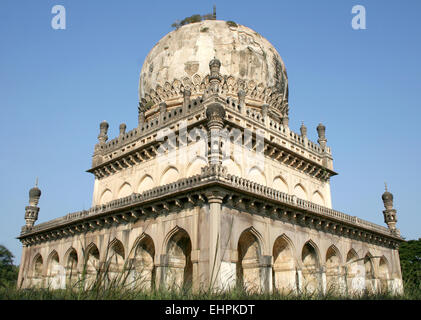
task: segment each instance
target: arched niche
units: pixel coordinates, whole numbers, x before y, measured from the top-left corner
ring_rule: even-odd
[[[281,236],[276,239],[273,248],[273,285],[274,289],[282,293],[287,294],[296,290],[297,285],[296,282],[296,267],[293,248],[292,249],[291,241],[285,236]]]
[[[123,279],[122,274],[124,270],[125,255],[125,251],[124,246],[121,241],[117,239],[113,239],[110,243],[108,247],[108,251],[106,259],[106,267],[108,279],[115,282],[119,282]]]
[[[120,188],[119,190],[118,197],[119,199],[122,198],[126,197],[132,194],[133,192],[131,185],[129,183],[125,182]]]
[[[187,171],[187,177],[193,176],[196,175],[201,174],[201,168],[207,165],[207,161],[205,158],[201,157],[195,157],[189,165]]]
[[[258,167],[254,167],[250,169],[248,173],[247,179],[252,181],[258,184],[265,186],[267,185],[266,179],[264,174]]]
[[[228,168],[227,169],[228,174],[239,177],[242,177],[242,174],[240,165],[235,162],[234,161],[232,158],[227,158],[222,161],[222,165]]]
[[[311,202],[312,202],[316,204],[321,206],[325,206],[325,201],[322,195],[319,191],[317,191],[313,193]]]
[[[47,272],[48,284],[49,288],[54,289],[59,289],[64,287],[65,274],[64,271],[63,267],[60,265],[59,258],[57,251],[53,250],[50,254],[48,259]]]
[[[261,278],[262,276],[260,268],[260,262],[262,253],[261,246],[259,240],[256,236],[251,229],[246,229],[248,230],[243,231],[239,239],[238,244],[238,251],[237,274],[237,284],[241,287],[250,292],[259,292],[261,288]]]
[[[140,181],[137,192],[139,193],[143,193],[143,192],[151,189],[155,187],[155,185],[153,179],[150,175],[145,175]]]
[[[92,243],[87,247],[86,252],[85,260],[83,268],[84,268],[84,273],[86,273],[85,280],[84,285],[85,283],[85,288],[87,289],[91,288],[100,272],[100,255],[99,251],[97,247],[94,243]]]
[[[304,200],[308,200],[307,193],[305,189],[301,184],[297,184],[294,188],[294,193],[293,193],[296,197]]]
[[[108,189],[106,189],[102,194],[100,198],[100,202],[99,203],[100,205],[105,204],[111,201],[112,201],[113,197],[112,192]]]
[[[179,171],[174,167],[170,167],[164,171],[161,177],[160,184],[161,186],[164,185],[172,183],[178,180],[179,178]]]
[[[313,293],[319,291],[321,286],[320,271],[320,265],[318,256],[315,244],[311,241],[308,241],[303,247],[301,256],[303,269],[302,268],[303,283],[302,290],[306,293]]]
[[[168,266],[166,274],[166,280],[167,288],[176,290],[192,288],[192,277],[193,267],[191,259],[191,253],[192,247],[190,238],[188,234],[184,229],[177,228],[171,232],[172,234],[167,242],[166,251],[168,259]]]
[[[289,192],[288,185],[284,179],[282,177],[278,176],[273,180],[273,189],[275,189],[281,192],[288,194]]]

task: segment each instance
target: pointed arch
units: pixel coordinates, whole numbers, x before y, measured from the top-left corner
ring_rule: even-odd
[[[321,206],[325,206],[325,201],[323,196],[322,193],[317,190],[313,193],[311,201],[312,202]]]
[[[96,271],[99,266],[100,257],[100,253],[95,243],[91,242],[87,247],[85,251],[86,255],[85,257],[86,265],[88,271]]]
[[[129,196],[133,193],[132,187],[129,182],[125,182],[120,186],[118,194],[118,199],[123,198]]]
[[[359,291],[361,286],[358,281],[360,280],[357,278],[362,276],[360,268],[359,257],[355,249],[351,248],[348,252],[347,254],[345,266],[346,278],[346,283],[348,290],[348,294],[352,294]]]
[[[289,189],[288,184],[284,178],[281,176],[279,175],[274,178],[272,188],[287,194],[289,194]]]
[[[43,267],[44,267],[43,263],[43,259],[40,253],[37,253],[34,257],[32,261],[31,276],[31,285],[36,288],[39,288],[43,286]]]
[[[301,256],[302,263],[303,267],[302,273],[303,277],[303,288],[304,292],[313,293],[319,291],[321,287],[320,268],[320,255],[319,250],[316,244],[310,239],[304,245],[302,249]]]
[[[207,165],[208,163],[207,159],[203,157],[199,156],[196,156],[189,164],[187,168],[187,173],[186,177],[195,176],[193,175],[201,174],[201,168]]]
[[[67,282],[67,286],[69,287],[73,287],[77,281],[78,273],[78,266],[79,258],[76,250],[74,247],[70,247],[66,252],[64,256],[64,261],[66,276]]]
[[[340,252],[336,246],[332,244],[327,250],[325,259],[326,263],[326,285],[328,292],[339,292],[341,288],[340,287],[340,281],[341,269],[340,271],[342,260]]]
[[[33,275],[36,276],[42,276],[43,268],[43,259],[41,254],[39,253],[38,253],[34,256],[32,266]]]
[[[133,264],[132,272],[133,279],[132,279],[136,286],[146,290],[154,288],[155,278],[155,267],[154,263],[155,255],[155,246],[153,240],[148,234],[144,233],[136,239],[133,246],[133,256],[132,260]]]
[[[151,189],[155,187],[155,184],[153,179],[151,175],[147,174],[145,174],[140,180],[140,181],[137,188],[137,192],[141,194],[143,192]]]
[[[192,277],[193,267],[191,259],[192,244],[191,239],[187,231],[180,227],[176,226],[167,234],[166,239],[165,251],[168,258],[168,265],[165,282],[169,287],[177,290],[183,288],[190,288],[192,284]]]
[[[261,185],[266,186],[267,184],[266,178],[264,173],[259,167],[255,166],[251,168],[248,173],[248,179],[256,183]]]
[[[299,183],[295,185],[294,188],[293,194],[298,198],[305,200],[308,200],[307,192],[305,187],[300,183]]]
[[[240,165],[236,162],[232,156],[228,157],[230,158],[226,158],[222,160],[222,165],[226,167],[227,167],[227,172],[233,176],[242,177],[242,170]]]
[[[101,195],[99,203],[100,205],[105,204],[111,201],[112,201],[113,197],[111,190],[107,189],[105,189]]]
[[[296,261],[294,253],[295,252],[292,241],[284,234],[276,239],[273,246],[273,285],[274,289],[280,291],[284,293],[288,293],[296,290],[297,285],[296,280]]]
[[[380,281],[380,289],[382,293],[387,293],[389,290],[388,286],[388,282],[390,278],[390,266],[388,261],[384,255],[379,259],[378,277]]]
[[[371,293],[375,292],[375,276],[373,258],[372,254],[368,251],[364,257],[365,280],[365,287],[366,291]]]
[[[170,166],[166,168],[161,175],[160,183],[161,187],[163,185],[169,184],[178,180],[179,178],[179,171],[176,167],[172,166]]]
[[[244,230],[241,234],[238,241],[237,281],[238,285],[244,288],[245,290],[255,292],[261,290],[261,278],[262,276],[260,268],[260,262],[263,250],[262,249],[262,245],[261,236],[253,226]]]

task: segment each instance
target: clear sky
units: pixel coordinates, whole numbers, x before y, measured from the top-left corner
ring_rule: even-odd
[[[217,19],[231,20],[249,27],[266,37],[276,48],[285,62],[289,78],[290,126],[297,133],[302,120],[307,126],[310,140],[317,141],[316,125],[321,121],[327,126],[326,135],[334,157],[334,169],[340,174],[331,179],[333,209],[383,225],[383,204],[381,199],[385,180],[394,195],[398,221],[397,225],[405,239],[421,238],[420,182],[421,136],[419,126],[421,118],[421,1],[366,1],[360,0],[254,1],[43,1],[1,0],[0,5],[0,214],[0,242],[11,250],[19,263],[22,245],[16,239],[24,222],[24,209],[28,202],[28,192],[38,176],[41,191],[39,223],[91,206],[94,176],[84,171],[89,168],[101,121],[105,119],[110,123],[109,139],[118,135],[118,125],[125,121],[128,130],[137,126],[138,83],[140,70],[148,52],[171,28],[173,22],[194,14],[211,13],[214,2],[217,7]],[[52,7],[58,4],[66,7],[66,30],[55,30],[51,27]],[[366,8],[366,30],[355,30],[351,27],[352,7],[361,4]]]

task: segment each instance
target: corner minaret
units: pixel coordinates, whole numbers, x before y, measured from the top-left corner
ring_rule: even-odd
[[[26,229],[31,229],[38,218],[38,214],[39,210],[38,203],[41,195],[41,191],[38,187],[38,178],[36,181],[35,187],[31,188],[29,192],[29,205],[25,207],[25,216],[26,226],[25,224]]]
[[[387,186],[385,183],[385,191],[382,196],[382,199],[384,204],[385,210],[383,211],[385,224],[386,223],[387,224],[392,233],[398,234],[399,236],[399,231],[396,227],[397,218],[396,217],[396,211],[393,207],[393,195],[387,190]]]

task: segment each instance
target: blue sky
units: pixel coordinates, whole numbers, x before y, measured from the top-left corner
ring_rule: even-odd
[[[38,176],[41,193],[39,223],[76,211],[89,208],[91,204],[94,178],[84,171],[89,168],[100,121],[105,119],[110,123],[109,138],[116,137],[120,123],[125,122],[129,131],[137,125],[138,82],[140,70],[148,52],[171,28],[173,22],[196,13],[211,13],[214,2],[217,7],[217,19],[231,20],[249,27],[266,37],[276,48],[285,62],[289,78],[290,98],[290,127],[297,133],[302,120],[307,125],[310,140],[317,141],[316,125],[321,121],[327,126],[326,135],[334,157],[334,168],[340,174],[331,179],[332,199],[334,209],[383,225],[381,194],[386,180],[395,198],[399,228],[406,239],[418,239],[421,235],[421,213],[419,207],[421,174],[419,168],[421,149],[419,124],[421,116],[421,19],[421,1],[407,1],[400,2],[351,0],[335,1],[153,1],[43,1],[1,0],[0,5],[0,130],[1,139],[0,175],[0,242],[11,250],[19,263],[21,252],[20,242],[16,239],[24,222],[24,209],[28,202],[28,192]],[[352,7],[359,4],[366,6],[367,30],[357,30],[351,28]],[[51,29],[52,7],[58,3],[66,8],[66,30]]]

